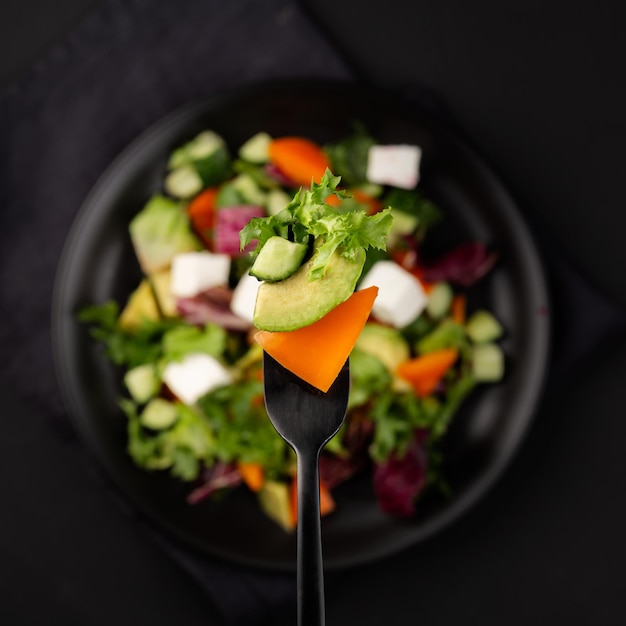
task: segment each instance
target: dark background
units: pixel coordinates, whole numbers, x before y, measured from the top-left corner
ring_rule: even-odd
[[[626,6],[620,0],[568,3],[562,1],[424,0],[305,0],[304,6],[365,82],[434,98],[438,108],[500,174],[538,235],[548,264],[555,301],[555,352],[571,366],[568,380],[549,387],[526,445],[494,492],[460,523],[427,544],[352,572],[327,589],[328,624],[367,624],[411,622],[425,624],[525,624],[614,625],[626,623],[626,497],[626,412],[623,401],[626,376],[626,282],[625,207],[626,83],[624,77]],[[220,624],[203,590],[174,564],[101,482],[89,459],[67,454],[69,446],[3,386],[0,427],[0,624],[16,624]],[[76,0],[24,0],[0,5],[0,82],[4,88],[36,64],[97,2]]]

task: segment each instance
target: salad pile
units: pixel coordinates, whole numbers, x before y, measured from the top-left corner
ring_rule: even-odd
[[[265,243],[277,234],[297,244],[299,235],[285,215],[295,215],[308,222],[306,235],[322,233],[323,246],[308,269],[313,280],[324,271],[335,250],[367,249],[356,290],[375,285],[380,289],[369,318],[350,355],[351,387],[346,423],[325,448],[320,458],[322,515],[334,511],[333,488],[360,473],[371,474],[373,496],[386,513],[404,518],[414,515],[421,495],[428,489],[445,486],[439,446],[458,408],[477,385],[498,382],[504,374],[504,354],[498,342],[505,331],[489,310],[468,310],[467,291],[490,271],[497,257],[480,242],[466,241],[436,259],[424,254],[424,237],[441,222],[442,212],[418,190],[420,147],[380,145],[365,129],[358,126],[352,134],[326,146],[303,137],[273,137],[261,131],[233,151],[216,131],[204,131],[170,155],[161,190],[157,191],[129,223],[129,233],[143,277],[126,302],[110,301],[82,308],[78,316],[104,345],[107,357],[123,371],[124,392],[119,403],[127,418],[128,452],[136,464],[148,471],[165,471],[189,484],[188,502],[194,504],[237,487],[252,490],[266,513],[288,531],[296,525],[295,455],[269,422],[263,403],[262,349],[255,339],[255,302],[263,280],[281,280],[279,275],[266,276],[252,267]],[[271,272],[282,272],[278,252],[271,263]],[[302,244],[297,264],[306,259],[307,245]],[[279,324],[284,315],[269,320]]]

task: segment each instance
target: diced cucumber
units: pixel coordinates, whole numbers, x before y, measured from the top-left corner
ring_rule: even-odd
[[[156,395],[160,386],[160,382],[157,376],[154,364],[144,364],[128,370],[124,376],[124,383],[134,401],[142,405]]]
[[[202,190],[203,184],[202,179],[191,163],[185,163],[170,171],[165,178],[164,183],[164,187],[167,193],[176,198],[185,199],[191,198]]]
[[[440,319],[448,313],[454,296],[451,286],[445,282],[437,282],[428,295],[428,302],[426,307],[426,311],[431,318],[436,319]]]
[[[212,130],[200,132],[187,146],[187,152],[190,158],[194,160],[204,158],[211,155],[225,145],[223,138]]]
[[[266,202],[266,194],[257,184],[252,177],[247,174],[243,173],[237,176],[231,183],[234,188],[240,195],[244,201],[245,204],[250,204],[264,206]]]
[[[190,141],[177,149],[171,155],[168,164],[169,169],[175,169],[186,163],[191,161],[205,158],[211,155],[219,149],[224,146],[224,139],[213,131],[203,131]]]
[[[266,198],[266,208],[269,215],[276,215],[288,205],[292,198],[286,192],[281,189],[273,189],[268,192]]]
[[[175,172],[181,170],[187,174],[177,174],[173,179],[173,188],[169,189],[166,178],[166,189],[176,197],[189,198],[203,188],[215,185],[227,179],[232,174],[232,165],[228,149],[222,137],[212,131],[204,131],[172,153],[168,162],[169,177]],[[194,179],[188,172],[193,171],[200,182],[200,187],[196,189],[197,181],[191,193],[189,187]],[[172,180],[168,185],[172,186]]]
[[[494,315],[485,310],[478,310],[471,315],[466,324],[466,331],[471,340],[475,343],[484,343],[494,341],[500,338],[503,333],[503,329],[501,325]]]
[[[254,163],[266,163],[269,159],[269,145],[272,140],[271,136],[265,132],[259,132],[246,141],[239,149],[239,156],[247,161]]]
[[[257,164],[246,161],[242,159],[236,159],[233,164],[233,168],[236,173],[245,174],[251,177],[260,189],[266,191],[271,189],[275,189],[279,187],[279,183],[266,172],[264,164]]]
[[[283,280],[295,273],[301,265],[307,251],[308,246],[303,243],[295,243],[278,236],[274,236],[269,238],[259,253],[254,262],[249,273],[260,280],[271,282]]]
[[[482,343],[472,347],[471,366],[474,379],[478,382],[496,382],[501,380],[504,374],[504,354],[500,346],[494,343]]]
[[[416,215],[410,214],[402,210],[393,208],[392,205],[392,212],[393,220],[388,238],[388,246],[392,245],[399,240],[402,236],[411,234],[416,230],[419,224],[419,219]]]
[[[384,189],[382,185],[375,183],[366,182],[358,186],[358,190],[366,194],[371,197],[377,198],[381,196]]]
[[[178,415],[177,408],[175,404],[164,399],[160,398],[153,398],[146,406],[140,415],[140,423],[144,426],[153,430],[163,430],[172,426],[177,419]]]
[[[209,187],[214,186],[228,179],[232,173],[232,164],[228,150],[226,146],[222,145],[209,155],[201,158],[193,158],[191,163],[200,177],[204,187]]]

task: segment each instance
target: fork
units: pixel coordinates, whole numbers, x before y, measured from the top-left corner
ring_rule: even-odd
[[[297,458],[297,488],[298,510],[297,537],[297,604],[298,626],[323,626],[325,622],[325,611],[319,489],[319,455],[325,444],[340,428],[345,418],[350,387],[349,362],[345,363],[330,389],[325,393],[313,387],[287,370],[268,354],[263,352],[263,373],[266,408],[270,419],[278,433],[295,451]]]

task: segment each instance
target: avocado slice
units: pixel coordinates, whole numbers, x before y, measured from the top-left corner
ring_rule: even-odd
[[[140,326],[144,319],[156,321],[160,319],[160,315],[157,303],[150,283],[148,279],[144,277],[136,289],[131,294],[126,305],[122,311],[118,320],[119,327],[128,331],[132,331]]]
[[[324,278],[309,280],[308,274],[315,258],[315,254],[287,279],[271,283],[263,282],[258,291],[253,320],[254,326],[260,330],[277,331],[292,331],[309,325],[317,321],[345,300],[353,293],[365,262],[365,250],[358,250],[356,261],[351,261],[340,255],[337,251],[330,257]]]
[[[290,493],[289,484],[281,482],[269,480],[266,481],[258,494],[258,498],[261,508],[266,515],[281,526],[284,530],[289,531],[293,530],[295,524],[292,518],[290,502]]]
[[[369,354],[376,357],[385,365],[389,372],[394,373],[399,364],[410,358],[410,348],[408,343],[397,329],[370,322],[365,325],[356,343],[356,347]]]

